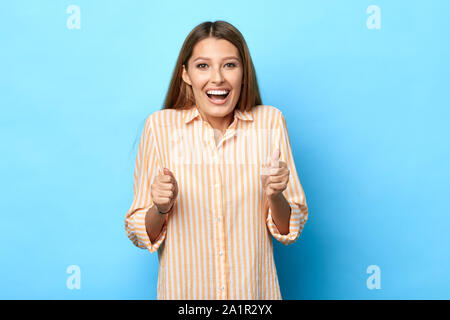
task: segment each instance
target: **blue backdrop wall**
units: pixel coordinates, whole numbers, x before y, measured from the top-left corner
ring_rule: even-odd
[[[450,212],[449,208],[450,172],[450,101],[449,96],[450,2],[445,0],[417,1],[358,0],[336,1],[250,1],[232,0],[215,4],[210,1],[108,1],[104,0],[42,1],[5,0],[0,2],[0,192],[1,196],[0,245],[0,299],[156,299],[157,255],[133,246],[124,230],[124,218],[132,200],[133,173],[138,142],[146,117],[161,107],[181,44],[192,28],[204,21],[226,20],[236,26],[246,38],[256,69],[264,104],[273,105],[285,114],[299,176],[305,191],[310,212],[309,220],[298,241],[288,247],[274,241],[274,248],[283,299],[450,299]],[[72,287],[75,274],[80,286]]]

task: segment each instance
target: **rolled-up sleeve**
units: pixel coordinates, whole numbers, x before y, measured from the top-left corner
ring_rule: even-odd
[[[137,154],[134,173],[133,196],[133,201],[129,209],[126,214],[125,223],[126,234],[133,244],[142,249],[147,249],[152,253],[156,251],[164,240],[166,236],[167,222],[167,218],[164,223],[163,227],[159,235],[155,241],[151,242],[146,231],[145,220],[147,211],[152,207],[153,203],[150,191],[151,184],[154,178],[158,173],[160,167],[157,150],[154,138],[154,134],[152,128],[152,120],[150,115],[146,120],[142,135],[140,141]]]
[[[291,213],[289,223],[289,233],[284,235],[280,233],[272,218],[272,213],[269,206],[266,221],[267,226],[274,238],[285,245],[288,245],[296,241],[299,237],[308,219],[308,207],[306,201],[305,195],[298,176],[293,156],[285,118],[280,111],[275,132],[274,147],[279,147],[280,151],[280,161],[285,161],[290,172],[290,176],[287,186],[283,193],[291,208]]]

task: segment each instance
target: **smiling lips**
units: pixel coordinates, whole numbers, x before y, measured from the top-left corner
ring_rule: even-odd
[[[230,91],[229,89],[217,89],[215,90],[211,89],[206,91],[206,94],[210,102],[217,105],[221,105],[225,103],[228,99]]]

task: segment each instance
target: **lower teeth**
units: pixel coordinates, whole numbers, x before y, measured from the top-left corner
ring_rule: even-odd
[[[224,100],[227,96],[228,95],[207,95],[213,100]]]

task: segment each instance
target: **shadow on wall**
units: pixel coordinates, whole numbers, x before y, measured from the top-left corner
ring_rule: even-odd
[[[297,142],[291,138],[291,142],[299,178],[305,193],[308,209],[308,219],[302,232],[296,242],[290,245],[284,245],[273,238],[274,250],[274,257],[276,264],[282,298],[284,300],[332,299],[331,292],[324,292],[324,288],[333,286],[333,266],[332,255],[329,250],[333,235],[327,230],[328,226],[322,223],[330,213],[321,211],[325,206],[321,205],[325,195],[333,191],[327,190],[326,173],[333,169],[333,176],[340,170],[331,166],[334,162],[324,162],[323,157],[319,158],[319,154],[330,154],[330,151],[322,150],[318,151],[316,146],[301,145],[301,141]],[[302,154],[297,153],[293,150],[303,150]],[[333,158],[331,155],[328,159]]]

